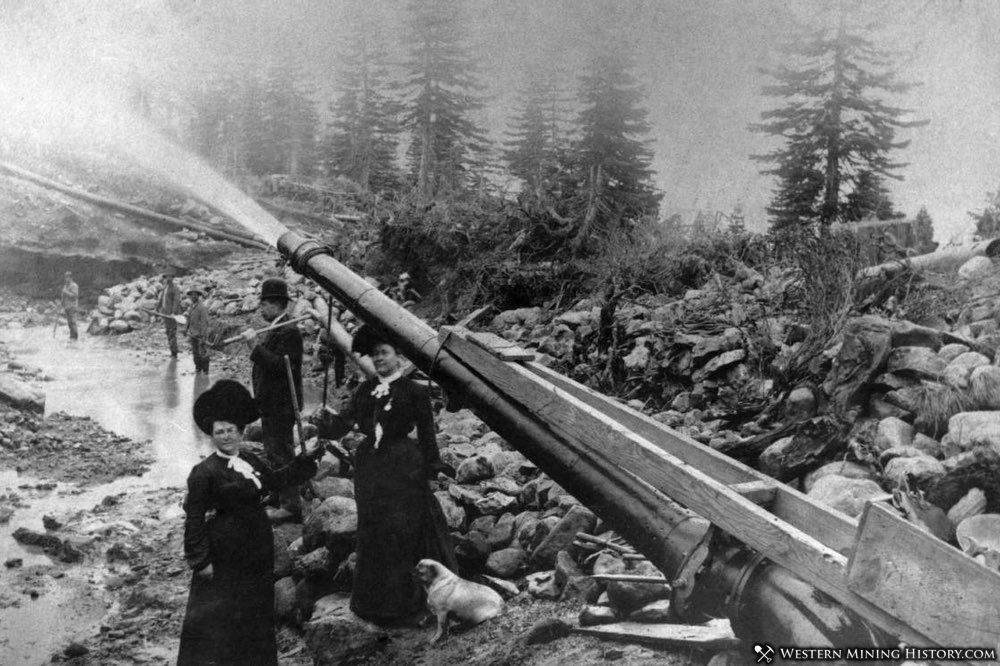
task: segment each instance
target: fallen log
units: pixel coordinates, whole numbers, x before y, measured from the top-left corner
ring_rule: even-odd
[[[262,241],[252,237],[221,230],[200,222],[183,220],[151,211],[146,209],[61,184],[55,181],[8,163],[0,162],[0,170],[10,176],[22,179],[96,205],[180,229],[189,229],[197,231],[217,240],[227,240],[248,247],[259,249],[269,249],[269,246]]]
[[[950,264],[959,265],[976,256],[986,256],[991,258],[1000,256],[1000,239],[990,239],[967,245],[947,247],[933,252],[904,259],[891,261],[861,269],[856,274],[856,278],[864,282],[890,278],[907,269],[927,270],[932,269],[942,270]]]

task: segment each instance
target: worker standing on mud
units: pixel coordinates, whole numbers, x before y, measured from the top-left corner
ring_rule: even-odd
[[[301,406],[302,387],[301,368],[303,353],[302,335],[294,324],[270,330],[259,338],[255,330],[247,329],[241,334],[251,352],[253,393],[261,418],[263,442],[270,463],[278,468],[287,465],[294,455],[294,429],[297,413]],[[288,319],[287,305],[290,299],[286,282],[279,278],[268,278],[261,284],[260,311],[262,317],[271,327]],[[302,511],[299,487],[293,486],[279,491],[279,510],[271,513],[273,519],[301,520]],[[285,357],[290,361],[293,385],[289,386]]]
[[[172,269],[168,269],[164,274],[165,284],[158,303],[157,312],[168,316],[163,318],[165,332],[170,350],[171,357],[176,358],[178,354],[177,331],[177,321],[171,317],[181,313],[181,302],[180,291],[174,282],[174,274]]]
[[[61,303],[68,325],[71,340],[78,340],[78,333],[75,320],[75,315],[78,309],[79,289],[77,284],[73,281],[71,271],[66,271],[64,275],[64,284],[61,291]]]
[[[191,345],[196,373],[203,372],[207,375],[209,371],[208,338],[209,334],[209,317],[207,308],[203,302],[204,292],[196,288],[188,289],[187,295],[192,299],[192,305],[189,311],[186,331]]]

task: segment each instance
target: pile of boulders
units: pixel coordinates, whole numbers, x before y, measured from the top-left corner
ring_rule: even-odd
[[[278,276],[286,278],[292,298],[291,314],[295,318],[312,308],[317,298],[322,299],[321,292],[311,283],[289,269],[278,273],[269,262],[250,262],[211,270],[200,270],[174,280],[181,291],[183,312],[187,312],[192,304],[186,293],[190,289],[201,289],[205,294],[205,304],[210,316],[216,320],[234,318],[255,312],[259,305],[260,283],[268,277]],[[156,311],[164,286],[164,279],[162,275],[140,277],[132,281],[105,289],[98,299],[97,308],[91,312],[88,333],[95,335],[128,333],[160,319],[148,311]],[[314,332],[316,327],[310,322],[304,322],[303,327],[309,332]]]
[[[598,582],[590,574],[625,573],[663,580],[661,573],[638,555],[622,553],[630,548],[583,505],[467,411],[443,416],[439,441],[441,458],[456,470],[454,478],[439,474],[434,494],[451,529],[460,575],[490,586],[506,598],[518,596],[552,600],[578,600],[585,608],[586,623],[594,624],[626,618],[649,622],[666,622],[670,587],[662,582]],[[324,457],[312,485],[316,498],[302,526],[282,525],[275,528],[276,609],[280,618],[298,624],[312,617],[307,634],[314,653],[334,649],[335,637],[344,638],[352,649],[362,650],[378,640],[379,631],[346,611],[354,567],[357,514],[352,481],[338,476],[339,464],[331,457]]]

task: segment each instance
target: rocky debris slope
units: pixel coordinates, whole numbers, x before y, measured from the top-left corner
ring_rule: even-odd
[[[651,416],[695,440],[716,448],[800,489],[850,516],[859,516],[867,500],[891,499],[905,517],[953,544],[961,522],[981,513],[1000,513],[1000,335],[1000,277],[988,259],[973,272],[964,267],[966,298],[957,308],[937,313],[937,327],[922,326],[901,318],[902,307],[890,302],[881,315],[856,316],[808,360],[809,376],[797,385],[777,387],[774,380],[802,350],[808,333],[790,311],[775,306],[792,283],[787,272],[764,276],[749,271],[743,279],[714,279],[679,300],[652,298],[618,308],[607,326],[611,353],[600,345],[601,304],[584,300],[569,312],[553,315],[535,307],[503,312],[492,319],[491,330],[535,352],[538,362],[558,367],[595,388],[613,377],[632,407],[669,406]],[[997,535],[982,532],[996,523],[979,517],[975,541],[994,542]],[[969,546],[967,538],[964,549],[972,555],[986,547]],[[984,552],[978,558],[985,563],[999,558]],[[751,319],[761,312],[771,312],[771,317]]]

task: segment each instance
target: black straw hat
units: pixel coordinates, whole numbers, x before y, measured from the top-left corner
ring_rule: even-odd
[[[396,345],[379,329],[365,323],[357,329],[354,333],[352,342],[351,351],[358,354],[370,356],[375,346],[379,344],[387,344],[391,346],[395,349]]]
[[[250,423],[258,419],[259,414],[250,392],[238,381],[224,379],[217,382],[198,397],[193,406],[193,418],[199,429],[208,435],[212,434],[213,424],[217,421],[224,421],[234,424],[241,430]]]
[[[263,281],[261,288],[260,300],[282,300],[286,302],[290,300],[287,284],[282,278],[268,278]]]

